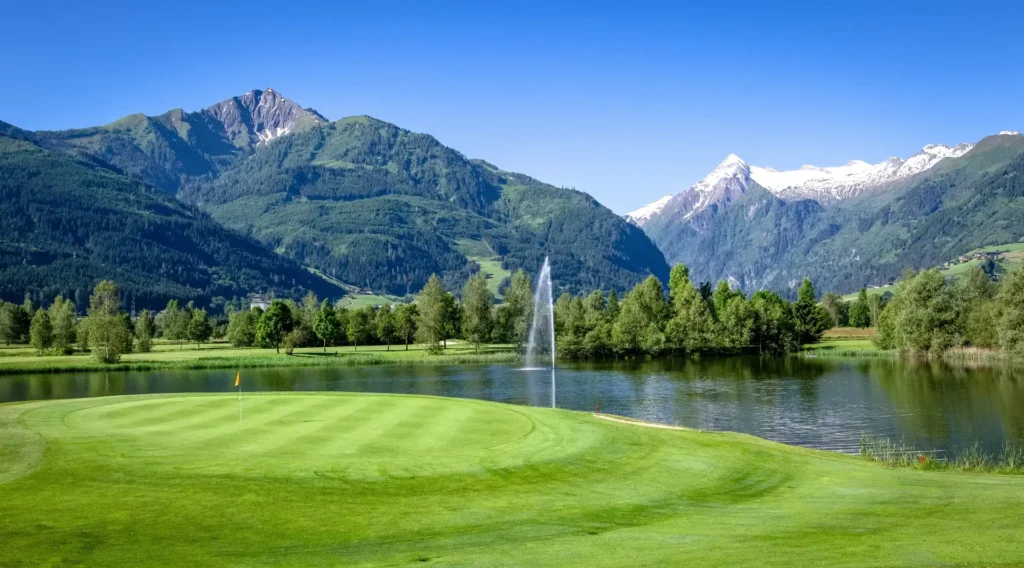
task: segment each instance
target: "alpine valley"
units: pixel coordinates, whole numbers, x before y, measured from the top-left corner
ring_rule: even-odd
[[[612,287],[622,291],[652,274],[666,281],[669,268],[662,254],[644,232],[578,190],[557,187],[465,156],[434,139],[367,116],[353,116],[333,122],[269,89],[248,92],[198,111],[172,110],[159,116],[131,115],[104,126],[72,130],[31,132],[0,122],[0,203],[7,226],[0,237],[0,298],[19,302],[27,290],[41,298],[81,295],[101,279],[114,279],[138,307],[158,307],[171,298],[202,302],[259,291],[294,296],[313,289],[323,296],[342,295],[345,284],[397,295],[417,292],[434,272],[455,290],[484,262],[534,271],[550,256],[554,279],[561,288],[578,291]]]
[[[908,159],[893,158],[875,165],[856,160],[839,167],[806,166],[794,171],[780,171],[751,165],[731,154],[703,179],[677,195],[664,197],[625,216],[628,221],[643,228],[671,263],[685,263],[696,280],[712,282],[723,279],[746,290],[771,289],[793,296],[803,277],[811,278],[818,289],[846,292],[894,280],[905,270],[936,266],[978,247],[1018,242],[1024,235],[1024,138],[1018,132],[1004,131],[973,144],[929,145]]]

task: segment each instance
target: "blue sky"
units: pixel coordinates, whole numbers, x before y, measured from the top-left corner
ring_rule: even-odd
[[[254,88],[271,87],[332,119],[365,113],[433,136],[464,153],[554,183],[587,191],[619,214],[691,185],[732,151],[751,163],[780,169],[913,155],[924,144],[969,142],[1004,129],[1024,130],[1024,44],[1019,40],[1023,10],[1013,4],[919,2],[794,3],[494,2],[269,2],[32,2],[0,2],[6,42],[0,54],[0,119],[28,129],[55,129],[103,124],[135,111],[154,115],[179,106],[192,111]]]

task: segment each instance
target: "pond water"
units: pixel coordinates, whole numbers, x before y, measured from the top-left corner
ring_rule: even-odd
[[[556,404],[560,408],[611,413],[649,421],[708,429],[744,432],[780,442],[850,453],[858,451],[861,434],[880,435],[903,440],[918,450],[952,451],[978,442],[990,451],[998,451],[1005,442],[1024,443],[1024,369],[1012,367],[975,369],[954,367],[939,363],[917,364],[888,360],[819,360],[794,357],[775,359],[737,357],[709,360],[562,364],[557,368]],[[242,371],[244,391],[335,391],[409,393],[472,398],[535,406],[551,406],[551,370],[523,371],[508,365],[418,366],[252,369]],[[235,370],[161,371],[0,376],[0,402],[150,393],[232,391]]]

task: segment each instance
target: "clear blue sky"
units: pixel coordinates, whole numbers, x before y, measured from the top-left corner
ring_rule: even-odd
[[[27,129],[56,129],[103,124],[135,111],[154,115],[178,106],[193,111],[253,88],[271,87],[332,119],[365,113],[433,136],[464,153],[554,183],[586,190],[619,214],[692,184],[732,151],[756,165],[790,169],[806,163],[835,166],[856,158],[876,162],[893,155],[908,156],[926,144],[972,141],[1003,129],[1024,130],[1024,50],[1020,26],[1024,11],[1011,3],[878,2],[785,4],[772,2],[693,3],[509,2],[326,2],[31,2],[0,2],[5,47],[0,52],[0,118]]]

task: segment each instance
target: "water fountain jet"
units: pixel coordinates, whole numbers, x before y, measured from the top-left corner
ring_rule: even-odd
[[[545,348],[550,351],[551,386],[552,396],[552,407],[555,408],[555,330],[552,291],[550,260],[546,257],[538,279],[534,303],[533,315],[527,347],[526,358],[526,370],[538,370],[546,368],[546,358]]]

